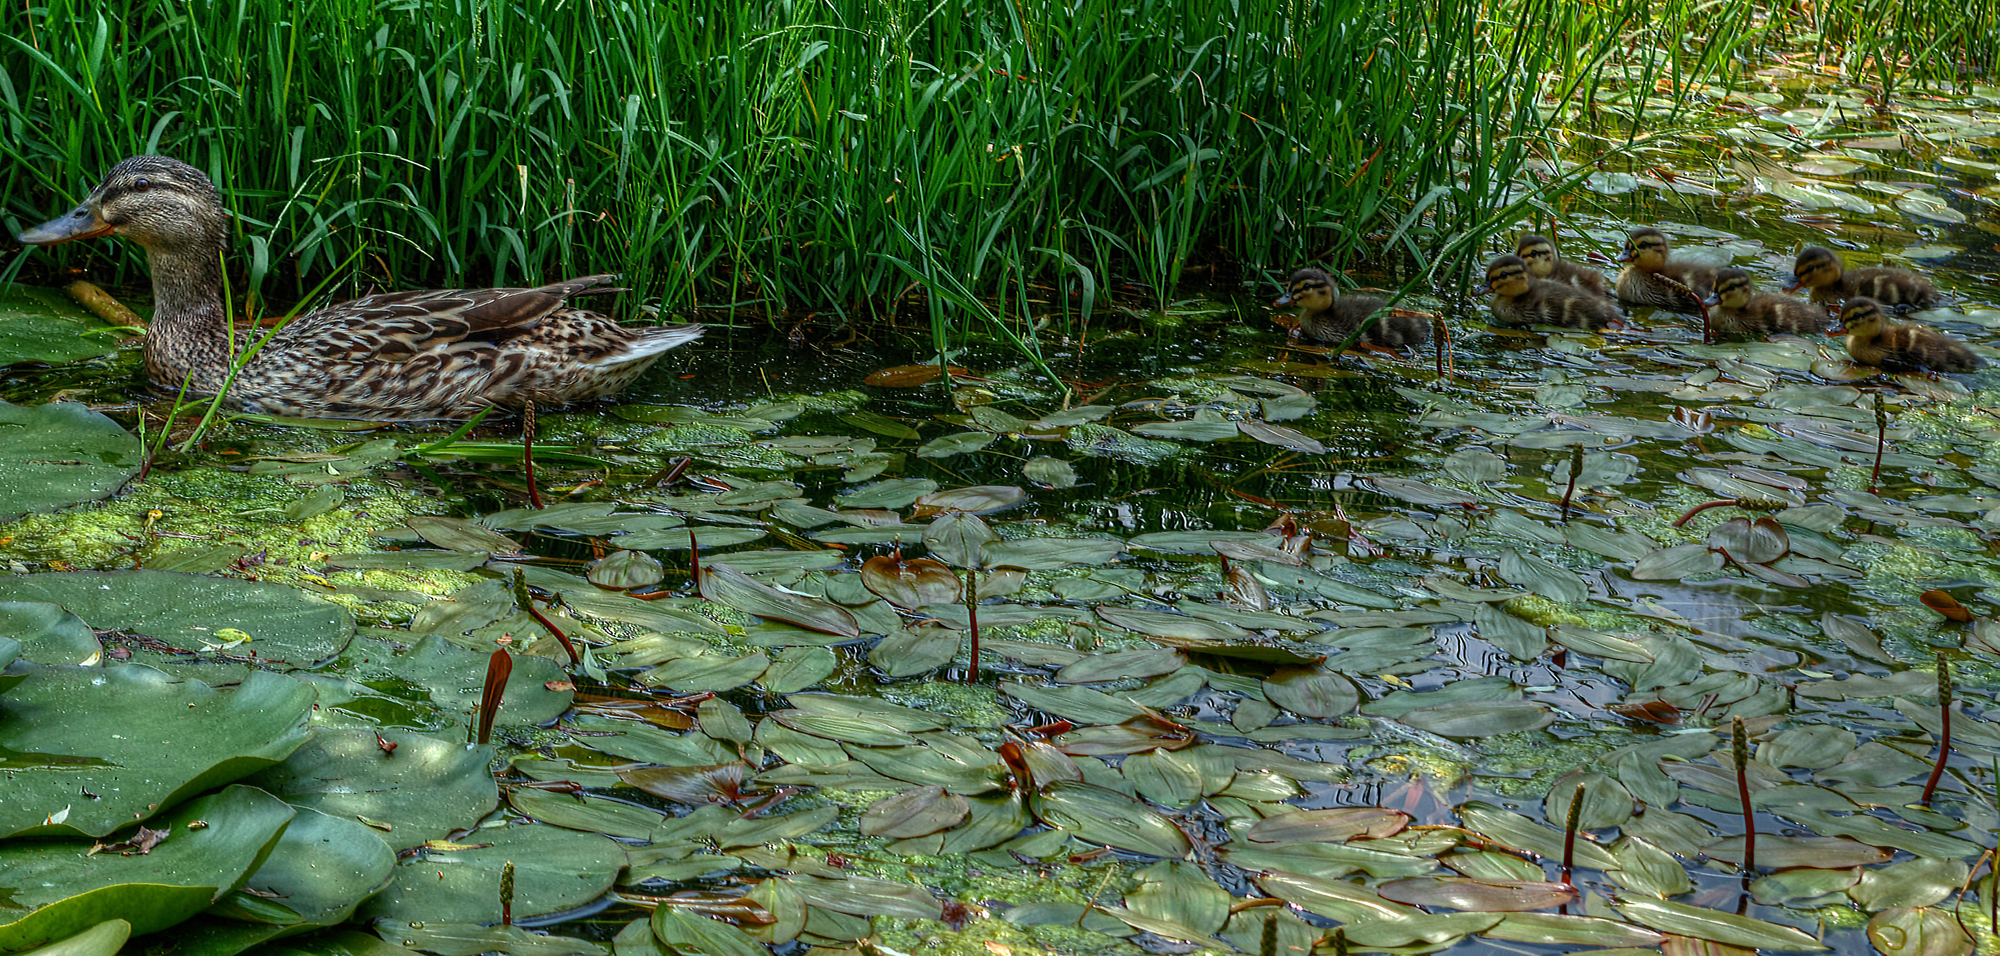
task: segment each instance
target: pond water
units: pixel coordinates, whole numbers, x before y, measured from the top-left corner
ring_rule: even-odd
[[[526,509],[516,422],[492,422],[449,444],[445,427],[347,431],[232,420],[109,500],[0,527],[21,661],[133,660],[180,679],[123,686],[105,727],[217,712],[179,735],[244,737],[157,756],[161,812],[195,793],[249,845],[347,846],[348,879],[305,878],[277,852],[222,904],[182,906],[203,952],[240,952],[291,926],[347,926],[281,944],[331,952],[369,919],[391,947],[456,952],[790,952],[1243,952],[1745,948],[1946,953],[1991,947],[1985,858],[1995,827],[1995,530],[2000,527],[2000,370],[1941,378],[1856,372],[1833,337],[1704,345],[1686,317],[1638,312],[1633,331],[1524,333],[1483,327],[1483,304],[1416,297],[1453,327],[1452,376],[1439,381],[1431,358],[1339,357],[1289,343],[1257,292],[1228,291],[1165,315],[1107,314],[1084,342],[1045,343],[1070,396],[998,348],[955,355],[956,381],[879,388],[868,375],[930,357],[882,329],[871,344],[802,349],[744,330],[676,351],[616,403],[542,415],[536,441],[546,513]],[[1893,136],[1860,110],[1842,127],[1826,97],[1774,101],[1733,129],[1711,175],[1603,172],[1567,207],[1558,234],[1566,257],[1617,250],[1629,225],[1659,225],[1688,253],[1744,268],[1771,289],[1808,241],[1930,274],[1952,301],[1920,317],[1997,354],[1991,104],[1986,95],[1911,102]],[[66,766],[124,758],[48,728],[59,707],[81,721],[104,701],[54,668],[17,667],[0,746]],[[133,427],[138,363],[129,352],[7,377],[8,401],[82,398]],[[29,808],[7,819],[0,857],[22,865],[114,832],[65,788],[35,784]],[[463,748],[494,647],[517,658],[493,751]],[[65,901],[100,882],[75,874],[35,905],[47,927],[0,926],[5,947],[84,928]],[[1952,756],[1927,807],[1923,791],[1938,744],[1940,654],[1956,679]],[[1760,872],[1740,877],[1743,823],[1730,737],[1741,718]],[[529,941],[493,928],[506,864],[517,917],[573,941]],[[285,830],[266,807],[237,780],[324,814]],[[1569,804],[1581,786],[1573,893],[1559,882]],[[1852,137],[1818,152],[1797,148],[1802,123]],[[1935,589],[1970,613],[1957,624],[1919,600]],[[975,680],[965,582],[980,588]],[[573,667],[552,630],[587,646]],[[1878,397],[1889,427],[1875,467]]]

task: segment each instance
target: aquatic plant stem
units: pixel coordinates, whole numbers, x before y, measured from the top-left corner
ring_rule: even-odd
[[[1941,722],[1939,750],[1937,758],[1921,794],[1920,805],[1929,808],[1952,748],[1952,726],[1951,721],[1954,689],[1949,664],[1950,655],[1948,651],[1940,651],[1937,656],[1936,667],[1938,695],[1941,712]]]
[[[532,595],[528,591],[523,572],[518,567],[513,570],[513,591],[517,606],[556,638],[567,653],[573,666],[581,662],[580,655],[569,637],[535,606]]]
[[[1581,808],[1585,793],[1585,784],[1579,783],[1574,789],[1566,817],[1563,854],[1561,865],[1561,882],[1564,886],[1574,888],[1572,880],[1573,853],[1576,834],[1580,821]]]
[[[500,878],[500,901],[502,912],[501,926],[509,927],[513,925],[512,907],[515,893],[515,865],[511,860],[504,863]]]
[[[1741,715],[1732,718],[1732,756],[1736,771],[1737,782],[1745,829],[1745,849],[1742,870],[1746,877],[1755,873],[1755,845],[1756,831],[1747,778],[1747,768],[1749,760],[1747,731]]]
[[[484,686],[475,724],[475,740],[480,746],[490,743],[493,724],[504,697],[504,693],[513,668],[511,655],[504,648],[495,650],[490,657]]]
[[[1448,380],[1450,376],[1447,370],[1447,357],[1450,345],[1448,328],[1442,316],[1435,318],[1436,364],[1437,374],[1441,380]]]
[[[1872,496],[1877,493],[1880,472],[1886,446],[1886,437],[1887,415],[1882,393],[1878,392],[1874,396],[1874,410],[1878,433],[1878,441],[1871,474],[1869,492]]]
[[[1268,915],[1261,933],[1259,952],[1261,956],[1277,956],[1277,914],[1273,913]]]
[[[414,454],[427,455],[450,446],[458,442],[492,412],[496,406],[489,405],[482,409],[445,437],[434,442],[420,446],[414,450]]]
[[[1560,507],[1560,520],[1566,524],[1568,519],[1571,502],[1578,476],[1582,469],[1584,453],[1582,444],[1574,445],[1570,466],[1570,472]]]
[[[690,581],[699,589],[700,583],[700,560],[699,543],[694,530],[691,526],[688,531],[690,543],[690,562],[689,573]]]
[[[533,443],[536,429],[535,404],[530,399],[523,404],[523,448],[522,455],[530,505],[537,510],[541,510],[545,507],[538,491],[533,453]]]
[[[965,599],[968,612],[970,643],[970,658],[966,683],[970,684],[977,683],[979,679],[979,661],[981,650],[980,630],[977,615],[978,602],[976,569],[968,568],[966,572]]]

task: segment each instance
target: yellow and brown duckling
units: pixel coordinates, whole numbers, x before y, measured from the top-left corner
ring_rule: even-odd
[[[1982,367],[1984,363],[1964,342],[1928,326],[1916,323],[1900,323],[1892,320],[1881,303],[1867,297],[1858,296],[1847,299],[1841,314],[1841,327],[1828,334],[1845,334],[1847,349],[1854,363],[1875,366],[1887,371],[1967,373]]]
[[[1530,273],[1535,277],[1574,286],[1602,297],[1610,297],[1611,292],[1605,276],[1596,269],[1579,266],[1561,258],[1552,240],[1539,234],[1527,234],[1519,239],[1515,253],[1528,265]]]
[[[1859,296],[1875,300],[1879,305],[1895,308],[1930,309],[1941,302],[1932,282],[1906,270],[1889,267],[1867,267],[1849,270],[1840,256],[1832,250],[1818,246],[1808,246],[1795,258],[1793,279],[1786,292],[1808,287],[1812,301],[1822,305],[1837,307],[1850,298]]]
[[[1336,345],[1346,340],[1362,322],[1375,318],[1355,342],[1362,347],[1385,352],[1408,345],[1419,345],[1428,341],[1431,334],[1430,321],[1423,316],[1395,314],[1389,311],[1383,298],[1365,295],[1340,296],[1331,277],[1323,270],[1308,267],[1295,272],[1287,281],[1285,294],[1273,303],[1276,307],[1298,306],[1298,325],[1295,333],[1314,340]]]
[[[1657,229],[1646,227],[1633,230],[1618,260],[1627,264],[1618,277],[1616,288],[1618,299],[1631,303],[1691,314],[1700,312],[1700,301],[1714,289],[1715,269],[1709,265],[1672,258],[1670,244],[1665,234]]]
[[[1525,261],[1516,255],[1503,255],[1492,261],[1486,269],[1486,282],[1471,291],[1476,295],[1492,292],[1492,314],[1497,324],[1518,326],[1544,325],[1599,329],[1621,321],[1622,313],[1614,301],[1573,286],[1533,277]]]
[[[226,401],[237,408],[281,416],[397,421],[465,418],[493,405],[557,404],[610,395],[630,384],[666,351],[700,337],[702,326],[624,327],[608,317],[567,304],[573,297],[609,291],[610,276],[580,277],[536,288],[392,292],[341,303],[299,316],[273,334],[230,381],[232,359],[262,330],[239,327],[232,342],[221,297],[230,221],[219,192],[202,171],[168,157],[144,155],[121,161],[75,210],[18,236],[22,243],[44,245],[111,235],[128,237],[146,250],[157,306],[143,347],[148,373],[160,387],[210,396],[227,388]]]
[[[1829,318],[1823,308],[1793,297],[1776,293],[1757,291],[1749,274],[1738,268],[1724,268],[1717,271],[1714,291],[1704,301],[1711,309],[1711,327],[1716,334],[1727,336],[1761,336],[1780,333],[1805,334],[1824,332]]]

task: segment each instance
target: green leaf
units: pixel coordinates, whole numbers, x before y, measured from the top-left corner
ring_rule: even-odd
[[[0,401],[0,522],[13,521],[24,514],[50,512],[82,502],[105,498],[118,490],[138,472],[144,456],[138,440],[108,418],[77,403],[59,402],[36,406],[22,406]],[[12,330],[0,315],[0,350]]]
[[[1768,949],[1782,951],[1821,951],[1828,948],[1809,935],[1795,928],[1749,917],[1665,900],[1623,899],[1613,903],[1615,909],[1630,920],[1660,931],[1703,939],[1747,949]]]
[[[859,637],[860,627],[853,615],[837,605],[804,595],[788,594],[756,580],[726,564],[710,562],[703,569],[700,585],[704,599],[759,617],[781,621],[812,630],[847,638]]]
[[[294,804],[344,819],[363,820],[389,828],[382,836],[401,849],[474,825],[498,803],[498,787],[488,768],[494,753],[492,746],[469,746],[399,729],[336,731],[323,729],[281,763],[245,780]],[[395,748],[385,752],[382,741]]]
[[[511,861],[516,867],[513,915],[519,920],[575,908],[596,899],[611,887],[626,862],[625,851],[615,842],[605,837],[540,824],[476,830],[463,840],[464,849],[428,850],[398,861],[392,885],[366,902],[356,916],[362,920],[386,919],[422,922],[441,919],[496,923],[502,918],[497,888],[503,866]]]
[[[378,834],[361,823],[330,816],[300,807],[269,857],[244,883],[244,890],[232,895],[205,914],[249,922],[271,923],[289,929],[330,926],[345,921],[362,901],[385,886],[394,870],[395,854]],[[272,918],[273,909],[282,911],[281,918]]]
[[[19,643],[16,652],[20,658],[34,663],[83,665],[96,663],[102,649],[94,632],[79,618],[57,605],[39,602],[0,602],[0,633]],[[4,669],[5,662],[0,660],[0,669]]]
[[[131,934],[131,925],[123,919],[111,919],[77,934],[30,951],[21,956],[115,956]]]
[[[1186,837],[1169,821],[1126,795],[1102,787],[1080,782],[1056,781],[1032,797],[1031,806],[1036,817],[1052,827],[1067,830],[1081,840],[1178,860],[1190,850]]]

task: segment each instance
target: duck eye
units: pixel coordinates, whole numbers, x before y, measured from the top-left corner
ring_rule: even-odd
[[[133,183],[132,190],[138,192],[143,192],[147,191],[152,187],[150,181],[144,178],[140,178]]]

